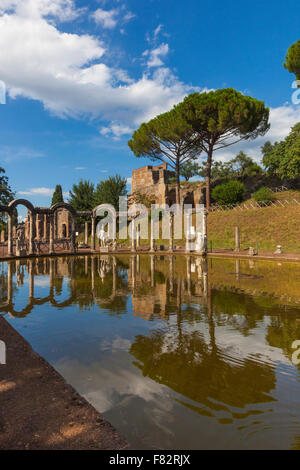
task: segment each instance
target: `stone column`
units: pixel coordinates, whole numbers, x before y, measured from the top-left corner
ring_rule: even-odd
[[[71,251],[72,253],[76,252],[76,244],[75,242],[76,238],[75,225],[75,221],[74,216],[72,216],[71,225],[71,238],[70,236],[71,242]]]
[[[35,222],[36,228],[35,226],[36,238],[38,241],[40,238],[40,214],[36,214]]]
[[[93,214],[92,218],[91,229],[91,250],[94,251],[95,251],[95,217]]]
[[[154,228],[154,221],[151,216],[151,225],[150,242],[150,251],[155,251],[155,245]]]
[[[49,219],[49,223],[50,225],[49,230],[50,228],[49,235],[49,254],[53,254],[54,252],[54,219],[53,214],[50,214]]]
[[[136,251],[136,239],[135,234],[136,236],[135,229],[136,229],[135,220],[133,219],[131,223],[131,251],[134,252]]]
[[[5,232],[3,229],[1,232],[1,241],[0,239],[1,243],[5,242]]]
[[[85,243],[87,246],[88,242],[88,223],[89,222],[85,221]]]
[[[174,218],[173,214],[170,214],[169,225],[170,238],[169,245],[169,252],[171,252],[171,254],[174,250]]]
[[[201,244],[199,238],[197,238],[197,242],[199,245],[197,248],[198,253],[203,256],[206,256],[207,252],[207,212],[205,209],[200,212],[201,216],[201,221],[202,229],[201,233],[202,235],[201,240]],[[198,212],[197,215],[198,217]]]
[[[48,238],[47,234],[48,236],[47,231],[47,214],[44,214],[43,217],[43,237],[45,240]]]
[[[239,228],[237,225],[235,228],[235,251],[240,251],[240,233]]]
[[[137,263],[136,262],[137,269],[137,273],[140,273],[140,255],[137,255],[137,261],[136,259]]]
[[[190,241],[191,230],[190,232],[191,226],[192,214],[189,212],[187,212],[186,217],[186,222],[187,226],[186,233],[186,251],[189,252],[191,251],[191,239]]]
[[[13,256],[13,218],[12,214],[9,213],[8,216],[8,256]]]
[[[32,211],[30,214],[29,223],[29,255],[34,254],[34,233],[35,219],[35,215]]]
[[[136,245],[138,249],[140,246],[140,227],[138,226],[136,230]]]
[[[203,253],[201,254],[206,255],[207,253],[207,217],[208,213],[206,209],[204,209],[203,214]]]

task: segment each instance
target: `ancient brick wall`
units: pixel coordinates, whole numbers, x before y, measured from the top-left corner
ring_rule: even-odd
[[[166,162],[156,166],[151,166],[149,165],[132,171],[132,179],[131,194],[129,198],[129,204],[136,202],[140,202],[144,203],[142,195],[148,199],[150,203],[164,204],[165,203],[171,205],[176,202],[175,183],[169,184],[168,183],[169,178],[175,176],[174,172],[168,170]],[[203,203],[203,182],[195,183],[188,183],[186,182],[181,185],[181,199],[183,203],[195,205],[196,204]]]
[[[162,163],[161,165],[155,166],[148,165],[137,169],[132,171],[132,182],[131,193],[142,190],[146,187],[148,187],[159,183],[161,178],[166,184],[167,174],[168,172],[166,163]]]

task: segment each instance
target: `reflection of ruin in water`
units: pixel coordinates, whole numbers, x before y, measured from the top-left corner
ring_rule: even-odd
[[[69,306],[83,311],[95,305],[97,312],[116,316],[132,312],[134,319],[153,323],[153,328],[146,331],[136,331],[128,349],[133,366],[140,371],[142,376],[166,387],[176,394],[175,400],[186,409],[200,417],[213,419],[219,424],[230,424],[259,416],[257,420],[269,426],[270,410],[277,406],[278,371],[275,366],[260,356],[255,349],[245,352],[233,349],[245,346],[257,330],[268,347],[280,350],[291,366],[291,344],[295,338],[300,338],[300,316],[298,304],[300,300],[297,288],[300,277],[300,267],[295,265],[293,275],[294,285],[290,277],[286,282],[286,266],[275,267],[275,263],[258,263],[250,266],[247,260],[210,260],[206,261],[194,256],[149,255],[123,255],[117,256],[97,255],[85,256],[20,260],[8,263],[1,285],[2,311],[20,318],[30,314],[35,307],[48,303],[59,309]],[[18,289],[27,287],[28,282],[27,306],[16,312],[14,301]],[[47,276],[49,281],[45,298],[38,297],[35,282],[37,276]],[[131,299],[130,309],[127,304],[129,295]],[[282,309],[284,294],[287,298]],[[230,333],[228,344],[225,337]]]

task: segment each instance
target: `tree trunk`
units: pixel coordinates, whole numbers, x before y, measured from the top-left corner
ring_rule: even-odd
[[[176,166],[175,174],[176,178],[176,204],[180,204],[180,180],[179,167],[179,163],[177,163]]]
[[[210,149],[208,153],[206,167],[206,208],[208,212],[210,209],[211,202],[210,191],[211,177],[211,173],[212,153],[212,149]]]

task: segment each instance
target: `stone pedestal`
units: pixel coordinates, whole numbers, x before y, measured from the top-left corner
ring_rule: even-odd
[[[256,254],[254,248],[253,247],[249,247],[248,254],[250,256],[254,256]]]

